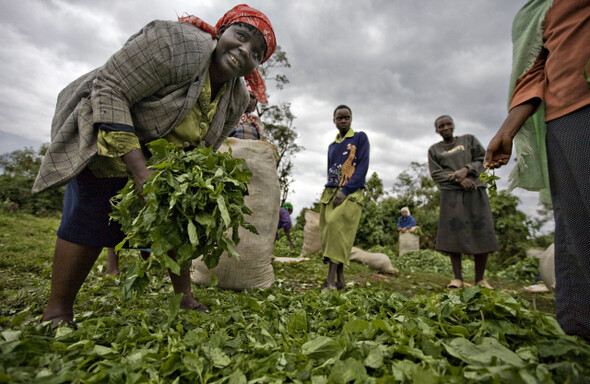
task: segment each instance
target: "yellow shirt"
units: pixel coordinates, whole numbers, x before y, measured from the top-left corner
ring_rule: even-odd
[[[184,120],[164,137],[182,148],[198,145],[202,141],[209,129],[212,120],[216,112],[220,98],[226,91],[226,83],[211,102],[211,87],[208,73],[207,78],[197,101]],[[115,177],[128,177],[127,169],[121,157],[132,150],[141,148],[138,137],[131,132],[117,131],[107,131],[98,129],[98,154],[88,166],[95,176],[100,178]]]

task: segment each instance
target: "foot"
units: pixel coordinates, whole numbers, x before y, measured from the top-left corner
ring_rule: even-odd
[[[339,290],[343,290],[345,288],[346,284],[345,282],[338,282],[338,280],[335,284],[335,285],[338,291]]]
[[[184,297],[183,297],[180,304],[180,308],[185,309],[191,310],[195,310],[201,312],[206,313],[210,312],[209,308],[205,305],[198,302],[194,297],[190,296],[186,296]]]
[[[77,330],[77,325],[74,321],[73,318],[73,314],[61,314],[63,315],[59,315],[48,317],[43,317],[41,320],[42,324],[44,322],[51,321],[51,330],[55,330],[61,325],[59,324],[63,324],[75,330]]]
[[[338,289],[336,284],[332,283],[330,283],[327,281],[321,285],[321,291],[325,291],[336,290]]]
[[[489,289],[493,290],[494,288],[485,280],[481,280],[477,282],[476,281],[476,285],[482,286]]]
[[[464,284],[462,280],[458,279],[453,279],[447,286],[448,289],[453,289],[464,288]]]
[[[107,268],[106,273],[110,275],[116,276],[120,274],[120,272],[118,268],[113,269]]]

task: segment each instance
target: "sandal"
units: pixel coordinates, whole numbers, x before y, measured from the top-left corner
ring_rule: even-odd
[[[476,285],[477,285],[493,290],[494,288],[485,280],[481,280],[476,283]]]
[[[210,311],[210,310],[206,305],[199,303],[198,305],[192,308],[189,309],[191,310],[195,310],[199,312],[205,313],[209,313]]]
[[[73,319],[69,320],[63,319],[65,318],[69,318],[69,315],[58,315],[45,319],[41,319],[40,323],[43,323],[51,321],[51,330],[54,331],[62,324],[74,330],[75,330],[79,329],[76,323]]]
[[[336,290],[338,289],[337,285],[332,285],[327,283],[329,282],[325,281],[320,287],[321,291],[325,291]]]
[[[453,289],[464,288],[464,284],[462,280],[457,279],[453,279],[446,287],[449,289]]]

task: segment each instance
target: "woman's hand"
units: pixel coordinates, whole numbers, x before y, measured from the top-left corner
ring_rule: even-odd
[[[509,135],[504,135],[498,132],[492,139],[488,145],[484,158],[483,165],[487,168],[497,168],[503,165],[507,164],[511,156],[512,147],[512,143],[513,137]]]
[[[487,168],[497,168],[508,163],[511,155],[512,145],[512,141],[514,137],[526,121],[537,109],[541,101],[539,98],[534,98],[511,109],[499,130],[489,143],[484,157],[483,166]]]
[[[463,189],[467,191],[474,190],[476,189],[476,186],[474,182],[469,178],[464,178],[460,183],[460,184],[463,188]]]
[[[449,175],[449,180],[454,182],[461,183],[467,176],[469,171],[468,168],[464,167],[450,174]]]
[[[122,156],[122,158],[127,168],[132,174],[139,196],[143,190],[143,186],[145,182],[148,178],[154,171],[147,168],[147,160],[144,155],[141,149],[135,149]]]
[[[337,207],[343,203],[347,196],[346,196],[340,189],[334,198],[333,203],[333,208],[335,208]]]

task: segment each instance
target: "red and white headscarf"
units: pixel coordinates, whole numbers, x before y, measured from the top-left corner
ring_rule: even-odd
[[[264,38],[267,46],[266,53],[261,63],[267,61],[274,52],[276,48],[276,40],[273,28],[267,16],[261,12],[244,4],[240,4],[228,11],[217,23],[214,27],[205,22],[196,16],[190,15],[179,17],[179,21],[192,23],[192,24],[216,38],[219,29],[223,26],[228,26],[235,23],[240,22],[251,25],[258,29]],[[265,95],[266,87],[264,82],[257,69],[244,77],[251,88],[258,101],[264,103],[268,102]]]

